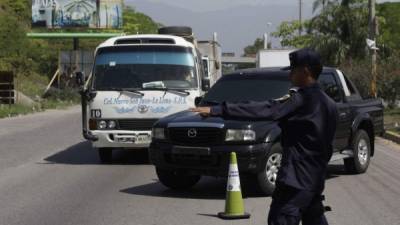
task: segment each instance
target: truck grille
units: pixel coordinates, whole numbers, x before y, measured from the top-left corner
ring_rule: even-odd
[[[151,130],[154,123],[159,119],[124,119],[122,120],[118,120],[119,129],[122,130],[131,130],[138,131]]]
[[[216,166],[218,166],[219,162],[219,155],[215,154],[210,155],[206,156],[187,155],[173,154],[165,154],[165,159],[168,163],[175,164],[183,166],[197,167]]]
[[[189,128],[169,128],[168,132],[170,140],[174,143],[172,144],[178,144],[188,146],[204,146],[217,145],[222,143],[223,139],[223,130],[218,128],[193,128],[187,127]],[[195,130],[196,135],[189,136],[189,131],[192,129]]]

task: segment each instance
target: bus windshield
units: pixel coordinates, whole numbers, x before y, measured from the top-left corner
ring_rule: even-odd
[[[96,90],[118,89],[152,89],[156,88],[181,89],[190,89],[198,87],[197,77],[194,60],[194,57],[188,48],[169,46],[125,46],[123,47],[117,47],[100,49],[96,57],[94,72],[94,81],[93,85]]]

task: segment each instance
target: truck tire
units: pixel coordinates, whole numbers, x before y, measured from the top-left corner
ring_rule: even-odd
[[[156,168],[156,172],[160,182],[165,186],[172,189],[176,189],[181,190],[188,189],[195,185],[200,180],[201,176],[199,175],[189,175],[182,172],[170,170],[166,170],[158,168]]]
[[[158,33],[161,34],[171,35],[182,36],[191,36],[193,33],[192,28],[188,27],[180,26],[172,26],[168,27],[163,27],[158,30]]]
[[[277,175],[279,169],[281,164],[282,154],[282,149],[281,144],[277,143],[272,146],[272,147],[268,154],[266,162],[264,166],[264,168],[261,172],[257,174],[257,180],[258,188],[259,188],[261,192],[265,193],[267,195],[271,195],[273,192],[275,188],[275,183]]]
[[[344,159],[344,165],[347,172],[353,174],[358,174],[365,173],[367,170],[370,162],[371,150],[370,142],[370,138],[365,130],[358,130],[355,135],[352,141],[352,146],[354,157],[350,158]]]
[[[110,148],[98,148],[97,151],[98,149],[99,158],[101,163],[106,164],[111,164],[112,162],[112,149]]]

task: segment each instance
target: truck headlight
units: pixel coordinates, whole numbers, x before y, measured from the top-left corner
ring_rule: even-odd
[[[102,130],[107,128],[107,122],[103,120],[99,121],[98,122],[98,129]]]
[[[162,139],[160,140],[166,139],[165,134],[165,129],[163,128],[153,128],[152,133],[153,138],[156,139]]]
[[[255,141],[256,139],[256,135],[255,131],[251,130],[238,130],[228,129],[226,133],[225,141],[229,142],[230,141]]]
[[[112,120],[110,121],[108,121],[108,127],[109,129],[113,129],[116,128],[116,122]]]

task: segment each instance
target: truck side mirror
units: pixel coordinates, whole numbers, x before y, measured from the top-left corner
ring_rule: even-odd
[[[79,71],[75,73],[76,83],[79,87],[80,87],[84,86],[85,82],[85,76],[83,72]]]
[[[198,107],[203,98],[202,96],[198,96],[200,97],[196,97],[194,101],[195,106]]]
[[[204,91],[208,91],[210,88],[210,80],[208,79],[203,79],[202,82],[202,90]]]

